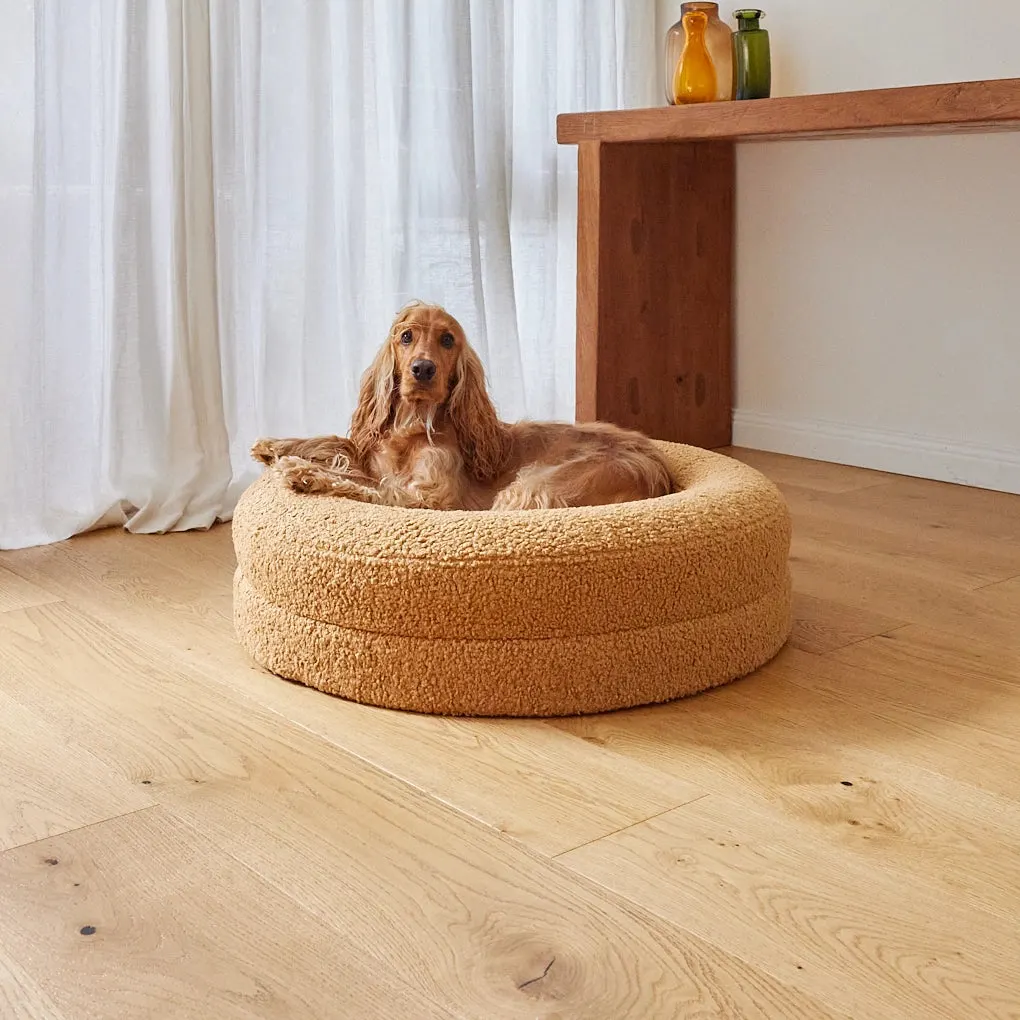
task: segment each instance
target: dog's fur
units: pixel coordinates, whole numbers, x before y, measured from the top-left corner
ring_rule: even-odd
[[[372,503],[443,510],[529,509],[610,504],[665,495],[671,491],[671,479],[653,444],[644,436],[607,424],[501,423],[487,393],[482,365],[457,321],[440,307],[415,303],[400,311],[382,348],[362,378],[358,404],[352,418],[349,438],[328,436],[311,439],[261,439],[252,448],[253,457],[279,471],[288,486],[299,492],[332,494]],[[432,379],[416,379],[411,365],[434,364]]]

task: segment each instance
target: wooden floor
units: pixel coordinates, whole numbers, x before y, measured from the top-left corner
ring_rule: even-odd
[[[795,513],[794,567],[798,620],[792,645],[758,675],[710,694],[664,707],[563,722],[463,721],[407,716],[345,703],[263,674],[235,646],[230,621],[230,529],[153,538],[104,531],[55,546],[0,556],[0,1018],[402,1018],[637,1020],[680,1017],[950,1020],[1020,1017],[1020,498],[767,455],[737,452],[779,482]]]

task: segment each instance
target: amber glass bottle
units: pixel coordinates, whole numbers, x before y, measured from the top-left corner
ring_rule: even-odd
[[[733,50],[732,31],[719,15],[719,4],[714,2],[687,2],[681,6],[681,19],[667,32],[666,45],[665,91],[668,104],[675,104],[676,71],[686,42],[686,34],[683,23],[683,16],[694,11],[707,14],[708,24],[705,33],[705,45],[714,66],[716,81],[716,88],[713,100],[722,101],[733,99]]]
[[[717,83],[715,67],[707,48],[705,35],[708,23],[707,16],[702,12],[688,12],[682,19],[685,30],[685,44],[674,75],[674,100],[677,105],[711,102],[715,99]]]

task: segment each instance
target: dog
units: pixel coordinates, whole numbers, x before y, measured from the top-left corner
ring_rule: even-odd
[[[672,492],[671,476],[653,444],[646,436],[605,423],[569,424],[524,421],[512,424],[500,421],[488,394],[482,364],[457,320],[439,306],[413,302],[399,312],[381,349],[363,377],[348,437],[326,436],[309,439],[259,439],[252,448],[252,457],[278,472],[287,486],[300,493],[329,494],[376,504],[437,510],[528,510],[613,504],[662,496]]]

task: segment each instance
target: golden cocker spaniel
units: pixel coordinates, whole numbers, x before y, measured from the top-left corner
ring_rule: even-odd
[[[298,492],[330,494],[372,503],[439,510],[533,509],[611,504],[660,496],[671,492],[671,478],[649,438],[608,424],[506,423],[499,420],[487,392],[482,365],[457,320],[440,307],[415,303],[404,308],[398,315],[382,348],[362,378],[358,405],[352,417],[349,437],[327,436],[310,439],[261,439],[252,446],[252,457],[278,470],[288,486]]]

